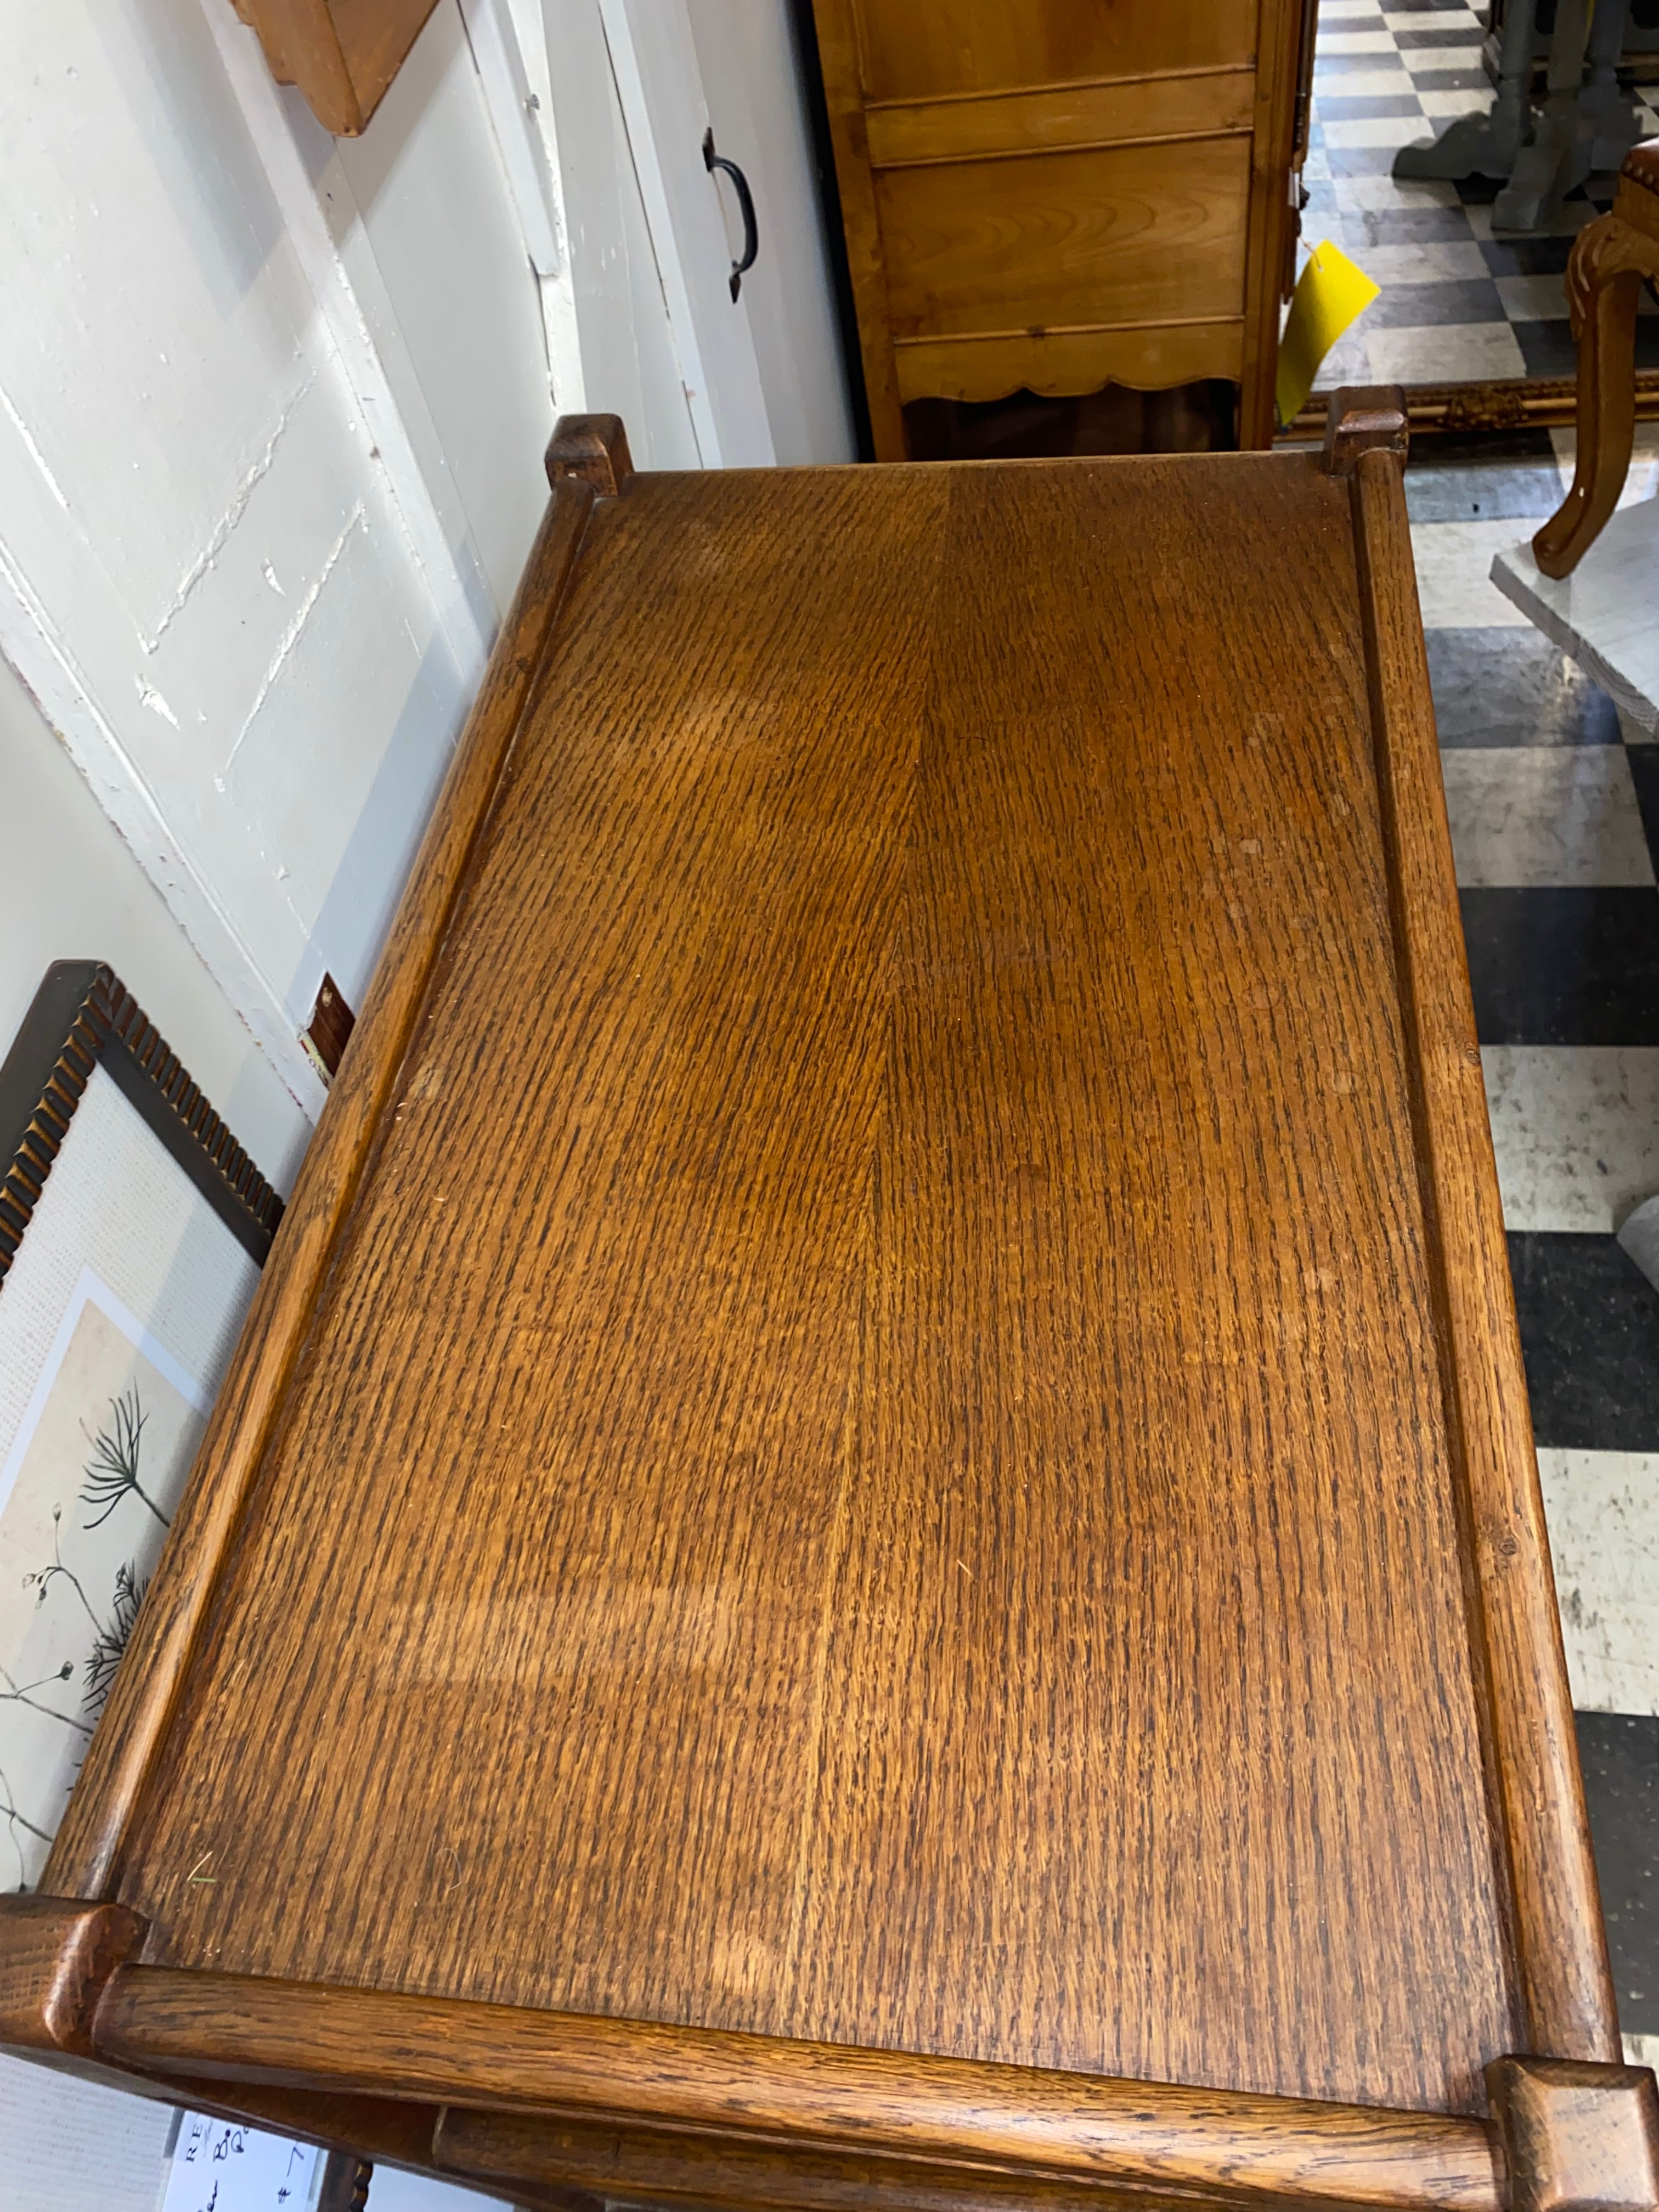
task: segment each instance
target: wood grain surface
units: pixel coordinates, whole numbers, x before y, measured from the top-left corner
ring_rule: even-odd
[[[117,1904],[90,1905],[45,1894],[26,1893],[0,1899],[0,2045],[28,2051],[85,2053],[90,2051],[92,2021],[98,2000],[114,1968],[137,1950],[144,1931],[139,1918]]]
[[[896,338],[991,331],[1041,333],[1047,326],[1205,319],[1242,313],[1250,151],[1248,134],[1023,155],[999,161],[908,166],[877,172],[877,198],[887,258],[889,313]]]
[[[1260,448],[1270,444],[1279,304],[1292,257],[1297,88],[1312,29],[1304,0],[1232,0],[1209,9],[1161,9],[1147,0],[1082,8],[1066,0],[812,0],[877,459],[905,458],[902,403],[911,398],[988,399],[1019,390],[1080,395],[1115,381],[1144,390],[1216,376],[1240,385],[1239,441]],[[954,339],[994,337],[969,356]],[[1109,343],[1080,338],[1110,329]]]
[[[935,397],[975,401],[992,400],[1021,387],[1060,397],[1118,383],[1137,390],[1157,390],[1210,376],[1237,380],[1243,371],[1244,327],[1242,316],[1190,323],[1091,327],[897,340],[888,351],[900,400]]]
[[[1468,974],[1401,470],[1392,455],[1375,449],[1359,453],[1352,480],[1383,834],[1394,890],[1400,992],[1410,1038],[1422,1205],[1436,1258],[1435,1288],[1450,1353],[1445,1367],[1446,1404],[1471,1585],[1471,1648],[1490,1685],[1481,1702],[1492,1738],[1489,1756],[1513,1891],[1512,1944],[1524,2051],[1572,2060],[1617,2061],[1620,2050],[1575,1735]]]
[[[1152,75],[1187,68],[1248,65],[1254,58],[1258,31],[1258,0],[1217,0],[1206,7],[1153,7],[1139,0],[1118,0],[1118,5],[1079,6],[1069,0],[913,0],[903,7],[888,0],[854,0],[867,88],[872,100],[891,100],[1056,85],[1061,82]]]
[[[357,135],[363,131],[431,13],[436,0],[234,0],[238,14],[258,33],[270,70],[279,82],[296,84],[325,129],[339,135]]]
[[[113,1887],[121,1844],[175,1710],[175,1703],[311,1321],[317,1284],[327,1271],[382,1119],[474,843],[526,703],[593,501],[589,486],[574,482],[556,490],[410,876],[374,980],[283,1218],[278,1257],[265,1266],[244,1326],[242,1349],[222,1385],[166,1547],[165,1565],[153,1580],[43,1872],[42,1888],[64,1897],[99,1898]]]
[[[557,2014],[136,1967],[117,1976],[98,2011],[99,2050],[134,2064],[280,2084],[352,2083],[374,2095],[423,2102],[434,2097],[601,2119],[626,2131],[678,2126],[692,2137],[939,2163],[939,2180],[973,2169],[1109,2183],[1231,2203],[1293,2200],[1313,2206],[1383,2205],[1439,2212],[1498,2212],[1501,2201],[1491,2133],[1480,2121],[1105,2080]],[[441,2131],[447,2146],[498,2142],[480,2115],[464,2113]]]
[[[1659,2094],[1651,2068],[1513,2057],[1494,2062],[1487,2071],[1492,2105],[1504,2138],[1509,2212],[1650,2212],[1659,2204]]]
[[[1414,2142],[1401,2130],[1381,2154],[1355,2135],[1341,2143],[1327,2136],[1292,2176],[1290,2191],[1227,2178],[1200,2185],[994,2166],[981,2160],[907,2158],[862,2148],[709,2136],[590,2119],[489,2112],[447,2106],[434,2135],[432,2155],[437,2166],[480,2188],[535,2206],[540,2188],[580,2188],[609,2199],[714,2206],[721,2212],[839,2212],[877,2203],[913,2212],[1188,2212],[1203,2204],[1219,2212],[1295,2201],[1332,2204],[1323,2187],[1378,2191],[1368,2201],[1395,2207],[1407,2198],[1441,2212],[1450,2204],[1495,2212],[1501,2200],[1493,2153],[1480,2122],[1429,2121]],[[1208,2114],[1216,2175],[1243,2175],[1235,2112]],[[1195,2115],[1188,2111],[1175,2122],[1189,2172]],[[1256,2118],[1276,2131],[1295,2126],[1291,2114],[1279,2108]],[[1129,2153],[1131,2171],[1144,2169],[1144,2142]],[[1316,2165],[1322,2179],[1309,2194],[1305,2179]],[[1437,2134],[1450,2124],[1464,2131],[1460,2140]]]
[[[1572,1830],[1545,1810],[1528,1844],[1553,1908],[1516,1964],[1498,1776],[1487,1777],[1462,1525],[1462,1362],[1493,1399],[1486,1495],[1531,1497],[1524,1397],[1493,1350],[1512,1329],[1498,1229],[1482,1210],[1438,1216],[1411,1053],[1467,989],[1455,941],[1403,1012],[1376,749],[1405,742],[1372,708],[1349,486],[1289,454],[1011,467],[641,477],[593,508],[536,697],[459,887],[421,911],[370,999],[328,1109],[373,1156],[298,1193],[197,1480],[204,1502],[232,1487],[235,1547],[216,1579],[191,1534],[163,1557],[155,1619],[196,1622],[157,1766],[94,1747],[75,1830],[151,1927],[155,1964],[1348,2104],[1478,2112],[1487,2060],[1526,2045],[1522,2005],[1589,2044],[1611,2028]],[[1530,1596],[1510,1622],[1517,1663],[1492,1690],[1554,1719],[1559,1646]],[[1483,1103],[1469,1084],[1431,1089],[1440,1158],[1490,1161]],[[1439,1267],[1471,1243],[1481,1293],[1446,1365]],[[1418,900],[1438,928],[1444,823]],[[1399,503],[1370,527],[1407,560]],[[1411,618],[1397,585],[1376,635]]]
[[[973,95],[872,105],[866,110],[871,161],[884,169],[907,163],[1009,157],[1018,153],[1250,130],[1256,86],[1255,70],[1244,67],[1188,70],[1167,75]]]

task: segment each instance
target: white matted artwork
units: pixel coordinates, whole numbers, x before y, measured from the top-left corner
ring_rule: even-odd
[[[209,1394],[89,1267],[82,1270],[0,1477],[0,1828],[4,1829],[4,1886],[27,1888],[35,1883],[156,1559],[205,1422]]]
[[[52,968],[0,1066],[0,1890],[35,1886],[174,1513],[282,1210],[281,1203],[106,965],[66,961]],[[316,2201],[327,2160],[307,2146],[228,2125],[0,2055],[0,2212],[155,2212],[157,2205],[267,2206],[295,2212]]]
[[[106,969],[54,969],[0,1074],[12,1171],[0,1188],[0,1889],[34,1887],[175,1510],[259,1272],[246,1192],[260,1202],[266,1188]]]

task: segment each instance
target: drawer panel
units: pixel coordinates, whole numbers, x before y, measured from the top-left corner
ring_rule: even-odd
[[[1225,319],[1214,321],[1045,333],[1036,337],[1022,331],[986,337],[943,337],[901,341],[896,348],[896,374],[900,401],[934,398],[977,403],[1004,398],[1022,388],[1054,398],[1094,392],[1110,382],[1144,391],[1160,390],[1210,377],[1240,380],[1243,365],[1243,321]]]
[[[870,159],[875,167],[956,159],[1249,129],[1251,125],[1255,82],[1253,69],[1243,68],[1188,72],[1169,76],[1120,80],[986,95],[872,106],[866,117]]]
[[[891,327],[895,338],[1222,318],[1242,314],[1251,139],[1244,136],[886,170],[875,179],[886,263]]]
[[[1153,4],[1153,0],[856,0],[866,97],[871,100],[1050,86],[1068,81],[1143,76],[1201,66],[1253,65],[1256,50],[1257,0],[1207,0],[1207,4]]]

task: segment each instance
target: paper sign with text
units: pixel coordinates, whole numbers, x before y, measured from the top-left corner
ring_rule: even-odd
[[[320,2184],[324,2154],[315,2148],[241,2125],[182,2112],[159,2212],[309,2212]]]

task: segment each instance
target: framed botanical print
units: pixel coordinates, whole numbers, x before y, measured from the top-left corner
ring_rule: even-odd
[[[279,1200],[108,966],[76,961],[50,969],[0,1072],[0,1888],[33,1887],[135,1618],[283,1206]]]

